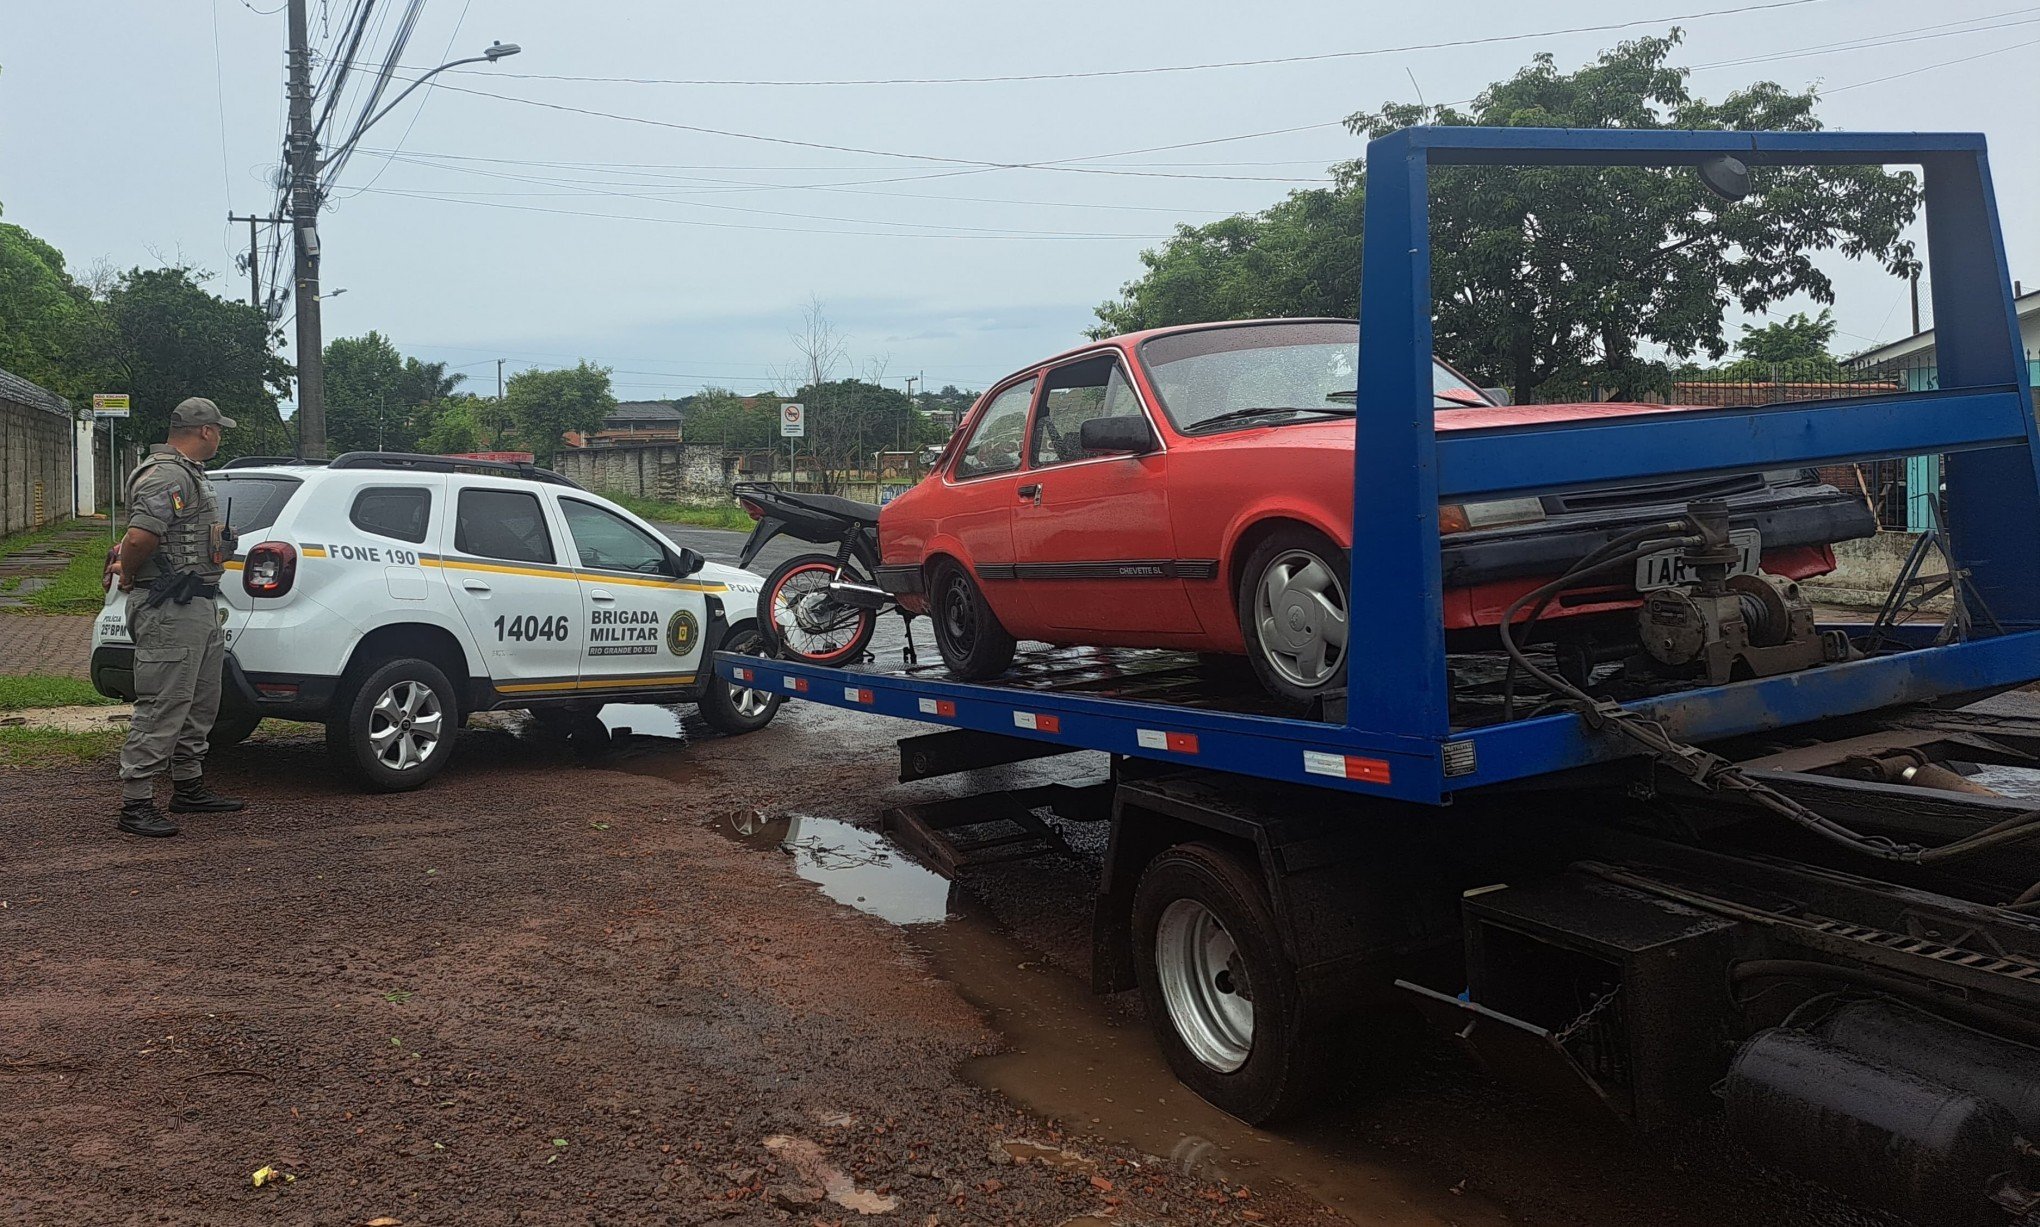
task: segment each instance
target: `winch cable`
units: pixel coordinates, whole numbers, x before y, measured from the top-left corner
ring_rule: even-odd
[[[1655,758],[1707,790],[1737,794],[1823,838],[1855,852],[1889,862],[1922,865],[1945,863],[2040,834],[2040,810],[2026,811],[1953,842],[1930,848],[1863,833],[1827,818],[1767,784],[1752,778],[1733,762],[1672,737],[1660,723],[1611,699],[1598,698],[1532,662],[1516,639],[1513,623],[1524,606],[1536,603],[1529,626],[1557,594],[1595,575],[1632,563],[1666,546],[1667,536],[1690,541],[1690,519],[1650,525],[1622,535],[1582,558],[1561,576],[1517,598],[1506,611],[1498,630],[1511,663],[1558,695],[1570,700],[1578,713],[1594,730],[1610,730],[1641,745]],[[1643,543],[1609,556],[1634,540]]]

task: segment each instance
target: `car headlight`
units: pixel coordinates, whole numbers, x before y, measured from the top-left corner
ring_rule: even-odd
[[[1543,521],[1547,515],[1539,497],[1524,497],[1458,505],[1444,504],[1438,509],[1441,533],[1456,533],[1478,528],[1487,528]]]

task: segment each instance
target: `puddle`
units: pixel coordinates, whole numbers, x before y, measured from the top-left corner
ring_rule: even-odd
[[[828,897],[899,926],[938,925],[948,918],[952,883],[907,857],[879,833],[836,820],[799,815],[763,816],[753,811],[741,811],[723,819],[718,828],[723,834],[753,847],[780,849],[792,855],[797,875],[816,884]]]
[[[1982,765],[1968,778],[1973,782],[1990,788],[2007,797],[2023,799],[2040,798],[2040,769],[1991,765]]]
[[[681,708],[646,704],[610,704],[602,709],[600,718],[604,726],[610,730],[612,737],[632,736],[669,738],[683,740],[687,738],[681,715]]]

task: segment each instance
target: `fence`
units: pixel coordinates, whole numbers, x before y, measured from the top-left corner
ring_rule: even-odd
[[[1664,389],[1638,397],[1647,402],[1699,406],[1751,406],[1864,396],[1883,396],[1938,389],[1938,371],[1932,364],[1890,365],[1871,370],[1852,370],[1828,360],[1814,363],[1761,366],[1747,362],[1718,370],[1679,372]],[[1821,468],[1822,477],[1836,487],[1860,493],[1875,511],[1881,530],[1922,532],[1931,526],[1930,497],[1941,485],[1941,459],[1937,454],[1882,459]],[[2040,355],[2028,353],[2029,371],[2035,384],[2040,386]]]

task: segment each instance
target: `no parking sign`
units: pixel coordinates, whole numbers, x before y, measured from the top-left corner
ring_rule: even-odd
[[[780,408],[781,416],[781,433],[784,438],[805,437],[805,420],[804,403],[783,403]]]

